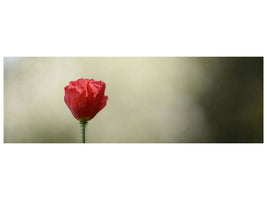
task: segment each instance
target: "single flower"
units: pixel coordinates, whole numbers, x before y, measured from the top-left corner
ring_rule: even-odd
[[[76,81],[71,81],[69,85],[64,88],[65,92],[65,95],[64,100],[66,104],[72,113],[75,118],[80,121],[82,127],[83,143],[85,143],[85,128],[88,120],[91,120],[98,112],[104,108],[107,102],[108,98],[108,97],[104,95],[106,86],[104,82],[100,81],[96,81],[93,79],[85,79],[81,78]]]
[[[71,81],[68,86],[64,87],[65,93],[64,101],[76,119],[82,122],[90,120],[100,111],[104,108],[107,102],[108,98],[108,97],[104,95],[106,86],[104,82],[100,81],[96,81],[93,79],[85,79],[81,78],[76,81]]]

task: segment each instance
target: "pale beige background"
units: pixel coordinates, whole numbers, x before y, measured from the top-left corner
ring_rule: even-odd
[[[64,88],[69,81],[86,78],[104,81],[107,85],[106,94],[109,98],[107,105],[93,120],[89,121],[86,131],[88,142],[216,142],[213,137],[214,131],[203,107],[199,102],[199,97],[204,96],[215,83],[224,68],[219,66],[222,60],[214,58],[137,58],[100,58],[81,57],[67,58],[18,58],[6,57],[4,61],[4,142],[42,142],[46,143],[53,142],[65,142],[70,143],[81,142],[81,128],[79,122],[74,118],[64,102]]]

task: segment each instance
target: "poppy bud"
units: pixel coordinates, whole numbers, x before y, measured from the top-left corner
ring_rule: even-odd
[[[85,79],[81,78],[76,81],[71,81],[68,86],[64,87],[65,93],[64,101],[76,119],[82,122],[85,122],[92,119],[98,112],[104,108],[108,99],[108,97],[104,95],[105,90],[106,86],[104,82],[100,81],[96,81],[93,79]]]

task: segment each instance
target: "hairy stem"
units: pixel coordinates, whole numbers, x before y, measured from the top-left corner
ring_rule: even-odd
[[[85,129],[87,122],[88,121],[83,121],[81,122],[80,122],[82,126],[82,133],[83,143],[85,143]]]

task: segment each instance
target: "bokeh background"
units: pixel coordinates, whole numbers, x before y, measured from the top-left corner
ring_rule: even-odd
[[[107,85],[106,94],[109,98],[107,105],[93,120],[89,121],[86,130],[86,141],[97,143],[201,143],[216,142],[229,143],[233,142],[252,143],[263,142],[263,57],[229,57],[203,57],[199,58],[187,57],[31,57],[4,57],[4,143],[77,143],[82,141],[81,127],[78,121],[74,118],[64,102],[64,88],[70,81],[82,78],[91,78],[104,81]]]

